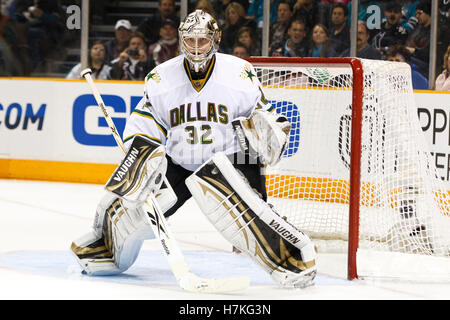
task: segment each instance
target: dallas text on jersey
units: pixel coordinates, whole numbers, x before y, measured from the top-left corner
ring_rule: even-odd
[[[228,109],[225,105],[221,104],[216,105],[215,103],[209,102],[207,105],[207,114],[203,115],[200,102],[196,102],[196,111],[192,112],[192,103],[183,104],[178,107],[174,108],[170,110],[170,117],[171,127],[173,128],[177,126],[186,122],[204,121],[213,122],[218,122],[224,124],[228,124],[229,119],[228,114]]]

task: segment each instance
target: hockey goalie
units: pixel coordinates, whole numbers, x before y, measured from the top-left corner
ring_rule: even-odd
[[[181,55],[159,65],[146,76],[144,96],[128,120],[123,137],[128,152],[106,185],[106,194],[98,206],[92,230],[84,236],[74,241],[71,248],[84,272],[90,275],[109,275],[124,272],[134,263],[144,240],[155,237],[142,207],[149,195],[154,194],[166,217],[173,215],[192,196],[201,210],[220,233],[233,245],[271,275],[275,282],[284,287],[305,287],[313,284],[316,273],[314,246],[310,238],[288,222],[268,204],[265,186],[264,165],[276,165],[285,150],[291,126],[284,116],[278,115],[265,97],[260,83],[252,66],[246,61],[230,55],[217,53],[221,35],[217,22],[207,13],[197,9],[180,24],[179,33]]]

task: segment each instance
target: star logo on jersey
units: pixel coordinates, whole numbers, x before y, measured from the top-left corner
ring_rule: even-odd
[[[158,71],[152,70],[146,77],[147,81],[153,80],[158,83],[159,83],[161,79],[158,73],[156,72]]]
[[[256,75],[252,73],[252,71],[249,63],[245,67],[244,71],[241,74],[241,78],[245,80],[246,79],[248,78],[249,79],[253,82],[253,79]]]

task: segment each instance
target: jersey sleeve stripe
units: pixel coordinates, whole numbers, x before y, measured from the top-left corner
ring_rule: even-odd
[[[149,136],[149,135],[142,133],[137,133],[132,135],[128,137],[127,136],[124,140],[124,144],[125,143],[130,140],[134,138],[134,137],[138,135],[143,136],[154,142],[161,144],[162,144],[161,140],[157,138]]]
[[[142,116],[153,120],[159,129],[163,132],[164,136],[167,136],[167,130],[156,120],[152,114],[144,111],[135,109],[133,112],[134,113],[140,116]]]

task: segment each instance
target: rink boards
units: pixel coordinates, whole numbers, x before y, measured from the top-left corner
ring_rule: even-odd
[[[81,80],[10,78],[0,78],[2,93],[0,97],[0,178],[44,180],[92,183],[105,183],[121,158],[121,151],[117,148],[104,119],[86,82]],[[422,129],[429,144],[441,179],[448,182],[450,174],[450,93],[431,91],[415,91],[416,107]],[[123,130],[128,116],[142,97],[144,82],[110,81],[95,81],[120,134]],[[307,117],[308,110],[288,96],[271,101],[278,111],[288,112],[295,123],[292,130],[290,145],[285,156],[294,159],[297,152],[307,152],[301,144],[302,117]],[[302,92],[311,95],[318,94],[317,90],[302,88]],[[298,165],[297,161],[287,161],[294,171]],[[342,99],[347,99],[351,91],[342,92]],[[329,155],[330,159],[340,156],[332,150]],[[331,127],[324,125],[324,130],[335,130]]]

